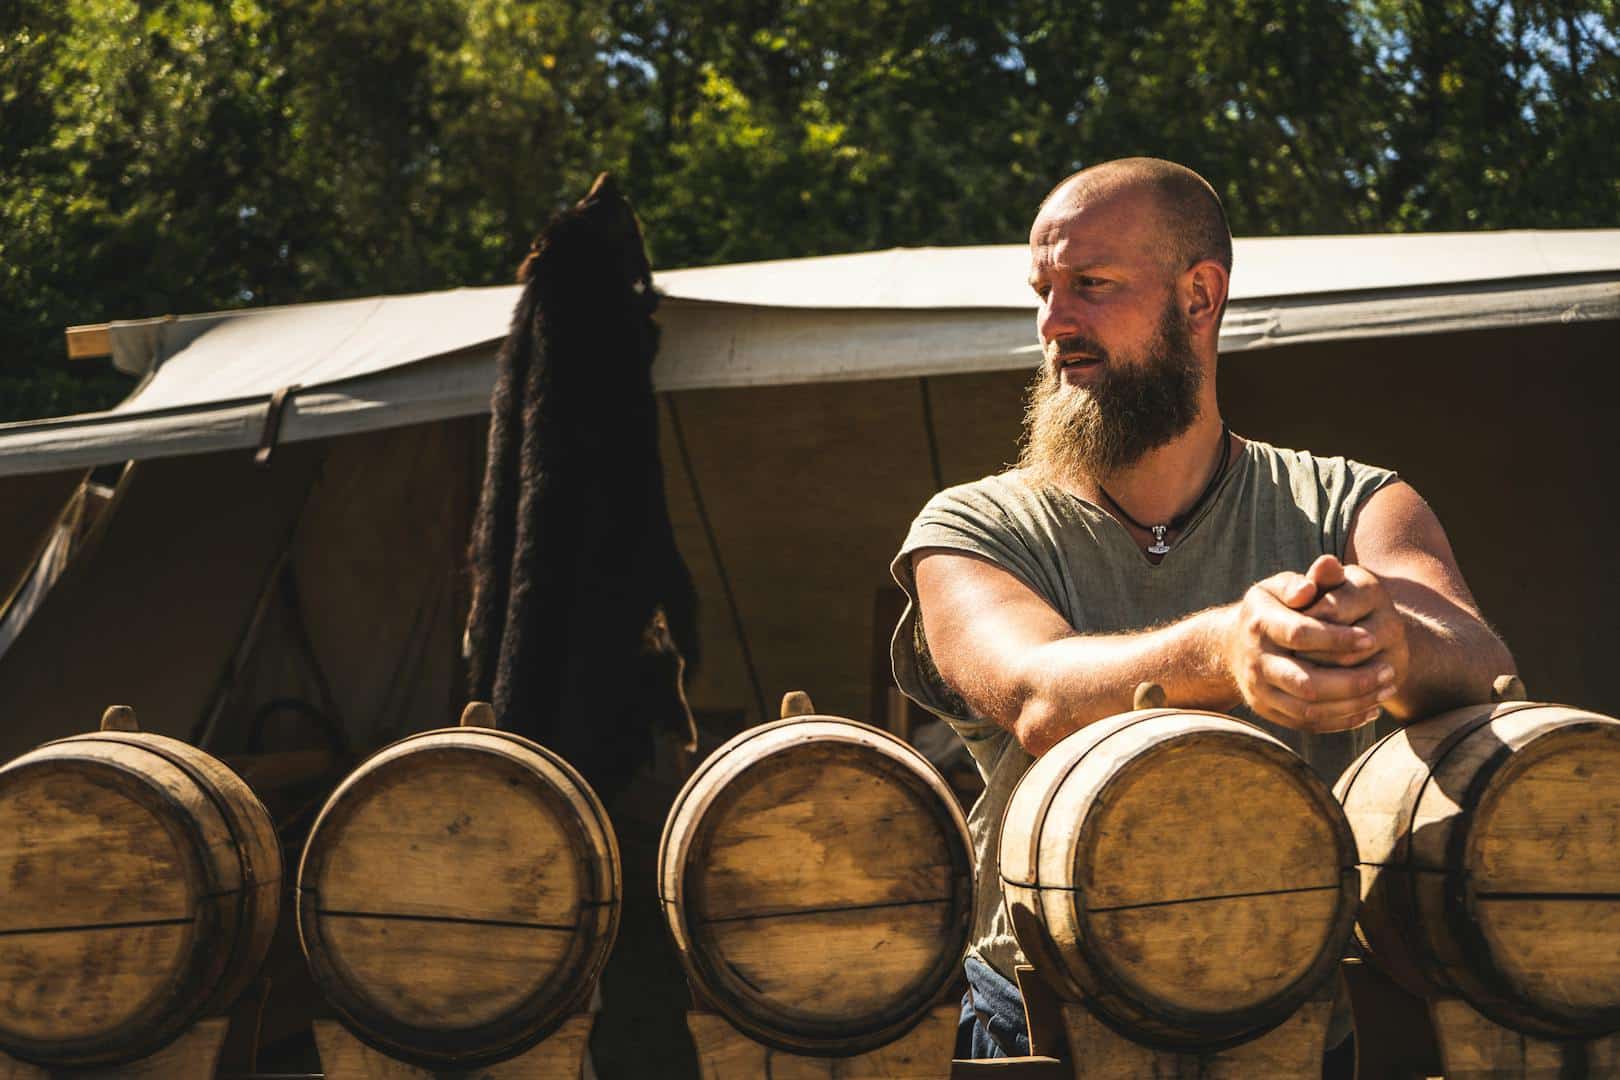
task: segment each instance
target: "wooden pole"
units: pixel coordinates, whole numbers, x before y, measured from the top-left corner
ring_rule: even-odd
[[[889,1044],[861,1054],[830,1057],[812,1057],[773,1049],[746,1036],[718,1013],[698,1010],[688,1012],[688,1026],[696,1046],[702,1080],[758,1080],[762,1077],[791,1077],[795,1080],[877,1080],[947,1080],[960,1010],[954,1003],[935,1006],[914,1029]]]
[[[504,1061],[471,1069],[441,1069],[419,1066],[397,1060],[365,1044],[336,1020],[315,1020],[314,1033],[326,1080],[579,1080],[595,1015],[581,1012],[568,1018],[554,1033],[530,1049]]]

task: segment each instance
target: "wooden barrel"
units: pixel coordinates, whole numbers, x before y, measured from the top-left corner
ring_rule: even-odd
[[[253,977],[265,956],[276,923],[282,873],[279,847],[269,815],[245,783],[215,758],[176,739],[137,732],[129,709],[113,708],[102,731],[47,743],[0,768],[0,1051],[53,1067],[119,1064],[155,1053],[199,1018],[225,1010]]]
[[[623,898],[617,841],[600,801],[576,771],[556,754],[520,736],[487,728],[466,726],[417,734],[382,749],[358,766],[334,791],[314,824],[299,868],[297,920],[303,947],[315,980],[351,1032],[391,1057],[431,1067],[482,1065],[512,1057],[541,1040],[584,1006],[612,948]]]
[[[939,773],[913,748],[875,727],[832,716],[810,715],[765,724],[738,735],[708,758],[679,793],[666,823],[659,858],[659,898],[700,1006],[717,1011],[752,1039],[796,1054],[850,1055],[886,1044],[916,1024],[956,980],[972,922],[971,844],[960,807]]]
[[[1058,743],[1030,768],[1009,800],[1001,834],[1000,875],[1014,931],[1028,959],[1062,997],[1087,1003],[1100,1018],[1136,1042],[1175,1049],[1210,1048],[1244,1041],[1282,1022],[1335,970],[1353,927],[1357,885],[1354,840],[1328,786],[1287,746],[1251,725],[1215,713],[1159,708],[1136,710],[1089,725]]]
[[[1523,701],[1461,709],[1399,730],[1376,744],[1347,769],[1336,786],[1361,850],[1363,899],[1358,932],[1374,961],[1414,994],[1459,996],[1493,1021],[1518,1030],[1553,1037],[1589,1037],[1620,1029],[1620,720],[1567,707]]]

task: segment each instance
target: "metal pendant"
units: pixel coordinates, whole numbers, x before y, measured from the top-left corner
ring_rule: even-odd
[[[1155,525],[1149,527],[1154,537],[1154,542],[1146,548],[1148,554],[1159,556],[1167,554],[1171,549],[1165,542],[1165,536],[1169,527],[1165,525]]]

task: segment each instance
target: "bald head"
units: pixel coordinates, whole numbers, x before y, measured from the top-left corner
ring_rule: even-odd
[[[1043,201],[1038,215],[1105,202],[1117,196],[1147,194],[1158,209],[1160,229],[1165,243],[1167,258],[1178,272],[1206,259],[1216,261],[1229,273],[1232,266],[1232,245],[1228,223],[1219,197],[1209,183],[1191,169],[1162,159],[1139,157],[1108,161],[1073,174],[1058,184]]]

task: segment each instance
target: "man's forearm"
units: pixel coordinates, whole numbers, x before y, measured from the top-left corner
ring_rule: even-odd
[[[1160,684],[1171,701],[1188,707],[1229,708],[1241,700],[1223,653],[1232,607],[1206,609],[1165,626],[1134,633],[1107,635],[1076,635],[1055,640],[1032,650],[1017,674],[1015,699],[999,720],[1010,729],[1029,753],[1037,756],[1070,733],[1095,721],[1132,708],[1135,688],[1145,680]]]
[[[1407,676],[1395,696],[1384,704],[1390,715],[1402,721],[1417,720],[1446,710],[1490,701],[1493,682],[1500,675],[1517,673],[1513,658],[1501,639],[1476,615],[1450,605],[1443,613],[1429,612],[1397,601],[1396,608],[1404,623],[1409,656]]]

